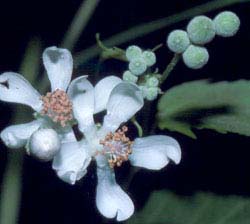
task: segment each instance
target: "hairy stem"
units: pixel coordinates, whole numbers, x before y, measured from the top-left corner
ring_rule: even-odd
[[[131,120],[133,124],[134,124],[137,129],[139,137],[142,137],[143,135],[143,130],[141,126],[138,122],[134,116]]]
[[[171,61],[167,66],[163,73],[162,74],[160,82],[163,83],[168,77],[174,68],[177,64],[181,57],[181,54],[175,54]]]

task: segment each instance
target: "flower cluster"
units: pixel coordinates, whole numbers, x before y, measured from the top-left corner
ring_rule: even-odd
[[[126,50],[126,57],[129,62],[129,70],[126,70],[123,74],[123,80],[137,85],[142,92],[143,97],[148,100],[151,101],[156,99],[158,95],[161,91],[159,87],[159,82],[160,74],[154,73],[151,72],[146,70],[156,63],[156,57],[154,52],[149,50],[144,51],[139,47],[135,45],[131,45],[133,46],[129,46]]]
[[[208,43],[212,41],[216,35],[224,37],[230,37],[236,34],[238,30],[240,25],[240,21],[238,17],[235,13],[229,11],[225,11],[220,13],[212,20],[206,16],[202,16],[204,15],[194,17],[188,24],[186,31],[182,30],[175,30],[170,33],[167,38],[167,45],[171,51],[176,52],[174,53],[182,54],[183,60],[187,67],[194,69],[198,69],[203,67],[208,62],[209,58],[209,54],[207,50],[203,45]]]
[[[122,124],[130,120],[143,106],[145,97],[142,90],[133,82],[126,81],[114,76],[105,77],[94,86],[88,81],[88,76],[81,76],[70,82],[72,74],[73,62],[71,54],[68,50],[55,47],[48,47],[43,54],[43,60],[51,85],[51,91],[42,96],[19,74],[12,72],[7,72],[0,75],[0,100],[8,102],[19,103],[30,106],[35,111],[34,115],[35,119],[28,123],[8,126],[1,133],[1,139],[9,148],[20,148],[26,146],[27,153],[43,161],[52,161],[52,166],[59,178],[68,183],[73,184],[84,176],[91,161],[95,161],[97,166],[97,173],[98,181],[96,191],[96,204],[99,211],[107,218],[115,218],[119,221],[128,219],[134,213],[134,205],[130,198],[115,181],[115,168],[120,166],[128,160],[132,165],[154,170],[158,170],[166,166],[171,160],[177,164],[181,161],[181,151],[178,142],[171,137],[160,135],[138,138],[130,140],[128,128]],[[153,52],[147,51],[143,52],[134,47],[127,51],[127,56],[130,61],[129,69],[139,75],[136,60],[149,67],[155,63],[155,56]],[[144,80],[144,86],[158,88],[159,83],[156,74],[147,74]],[[94,114],[107,110],[103,120],[103,124],[99,126],[95,124]],[[85,135],[78,142],[71,126],[77,122],[79,130]]]
[[[0,75],[0,100],[8,102],[18,103],[30,106],[35,112],[35,119],[28,123],[8,126],[1,133],[1,138],[6,145],[11,148],[19,148],[27,145],[27,152],[37,157],[42,160],[51,160],[58,151],[62,142],[71,140],[73,134],[70,121],[73,119],[73,114],[69,89],[70,89],[70,83],[73,67],[73,62],[71,53],[68,50],[55,47],[48,47],[43,53],[43,62],[46,69],[51,86],[51,91],[43,96],[36,91],[22,75],[12,72],[6,72]],[[58,134],[60,140],[56,147],[48,142],[39,147],[46,153],[37,153],[37,151],[29,148],[30,143],[36,142],[37,136],[43,135],[41,129],[44,129],[51,128]],[[48,132],[53,136],[54,136],[54,133]]]

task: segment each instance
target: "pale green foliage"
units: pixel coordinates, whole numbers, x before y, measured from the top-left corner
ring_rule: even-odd
[[[240,20],[236,14],[232,12],[228,11],[225,11],[220,13],[215,17],[214,22],[215,26],[216,34],[221,36],[224,37],[230,37],[236,34],[240,26]]]
[[[213,21],[209,18],[205,16],[196,16],[190,21],[187,27],[187,32],[192,43],[197,44],[205,44],[211,41],[215,36],[215,30]]]
[[[124,72],[123,75],[123,80],[128,82],[135,83],[137,82],[138,78],[138,77],[134,75],[129,71],[128,70]]]
[[[190,40],[186,31],[180,30],[174,30],[168,35],[167,40],[167,45],[170,50],[176,53],[183,53],[187,48],[190,44]]]
[[[196,128],[200,129],[205,128],[212,129],[218,132],[223,133],[231,132],[243,135],[250,136],[250,127],[249,123],[250,119],[250,100],[249,96],[250,90],[250,81],[243,80],[231,82],[226,82],[210,83],[205,80],[199,80],[185,83],[181,85],[173,87],[162,96],[158,105],[158,124],[161,129],[167,129],[179,132],[195,139],[196,137],[191,128]]]
[[[207,63],[209,59],[209,55],[207,49],[204,47],[197,46],[193,45],[190,45],[183,54],[183,60],[187,67],[191,68],[192,69],[199,69],[203,67]]]
[[[130,61],[140,58],[142,56],[142,52],[141,48],[135,45],[131,45],[133,46],[130,46],[127,48],[125,53],[128,60],[129,61]]]
[[[250,219],[250,200],[239,196],[221,196],[210,193],[197,193],[192,196],[179,196],[167,191],[157,191],[152,193],[147,203],[144,208],[127,221],[128,224],[198,224],[248,224]]]

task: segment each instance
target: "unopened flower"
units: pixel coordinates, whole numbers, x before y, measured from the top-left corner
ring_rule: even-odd
[[[135,45],[134,45],[127,47],[125,54],[129,64],[128,66],[131,73],[136,76],[139,76],[146,72],[147,68],[150,67],[156,63],[156,56],[154,52],[149,50],[144,51],[143,52],[141,48]],[[129,78],[127,73],[125,79],[128,78]]]
[[[230,11],[223,11],[216,16],[213,21],[215,26],[216,34],[223,37],[230,37],[236,34],[239,29],[240,25],[240,20],[238,16],[234,13]]]
[[[147,50],[148,51],[144,51],[142,54],[142,57],[146,63],[148,67],[152,66],[153,65],[156,63],[156,56],[154,52]]]
[[[167,45],[170,50],[176,53],[183,53],[187,48],[190,44],[190,40],[186,31],[182,30],[174,30],[168,35],[167,40]]]
[[[104,118],[103,124],[98,130],[95,124],[93,117],[95,101],[94,87],[90,84],[86,78],[81,78],[73,84],[78,85],[85,90],[83,94],[77,94],[78,98],[73,99],[73,105],[79,104],[73,109],[75,117],[78,121],[80,129],[86,137],[73,147],[79,150],[69,150],[70,146],[66,147],[58,153],[53,162],[53,167],[56,169],[58,176],[67,182],[71,182],[71,179],[67,178],[66,170],[71,170],[73,166],[82,176],[86,173],[86,169],[91,159],[95,159],[97,164],[97,173],[98,181],[96,195],[96,201],[97,207],[101,214],[108,218],[115,218],[119,221],[128,219],[134,213],[134,206],[132,201],[116,182],[115,178],[114,167],[119,167],[124,162],[128,160],[133,165],[150,169],[158,170],[166,166],[171,159],[176,163],[180,163],[181,154],[180,147],[175,139],[165,136],[153,136],[142,138],[138,138],[133,141],[128,137],[128,128],[125,126],[119,128],[121,124],[129,120],[136,112],[140,110],[144,103],[142,93],[136,85],[125,82],[120,83],[112,90],[107,103],[107,113]],[[79,155],[85,152],[83,156]],[[71,154],[70,158],[67,154]]]
[[[145,60],[142,57],[134,59],[129,62],[129,69],[134,75],[138,76],[143,74],[147,69],[147,65]]]
[[[123,75],[123,80],[131,83],[136,83],[138,81],[138,77],[134,75],[128,70],[124,72]]]
[[[183,60],[186,66],[192,69],[199,69],[206,65],[209,59],[209,54],[206,48],[204,47],[197,46],[193,45],[190,45],[185,51],[182,56],[183,58]]]
[[[133,46],[130,46],[127,48],[125,53],[128,60],[129,61],[136,59],[142,56],[142,49],[139,47],[135,45],[131,45]]]
[[[44,128],[46,129],[39,129],[34,132],[31,136],[29,140],[28,153],[29,154],[44,161],[49,161],[55,157],[53,156],[59,152],[61,145],[61,143],[58,134],[52,129]]]
[[[215,36],[215,27],[213,21],[209,18],[205,16],[201,15],[202,16],[197,16],[192,19],[189,23],[187,27],[187,32],[192,43],[197,44],[205,44],[211,41],[212,41]]]

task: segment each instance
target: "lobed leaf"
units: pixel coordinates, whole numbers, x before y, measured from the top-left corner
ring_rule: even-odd
[[[172,88],[162,96],[158,104],[158,112],[157,116],[158,120],[158,126],[162,129],[167,129],[179,132],[192,138],[197,138],[192,130],[194,128],[202,129],[205,128],[214,130],[221,133],[225,133],[229,132],[236,133],[243,135],[250,136],[250,81],[242,80],[231,82],[226,81],[215,83],[211,83],[207,80],[199,80],[185,83]]]
[[[157,191],[152,193],[147,203],[143,209],[132,217],[127,223],[130,224],[186,224],[234,224],[248,224],[250,220],[250,199],[237,196],[220,196],[210,193],[205,193],[203,192],[197,193],[193,196],[179,196],[173,193],[166,191]]]

